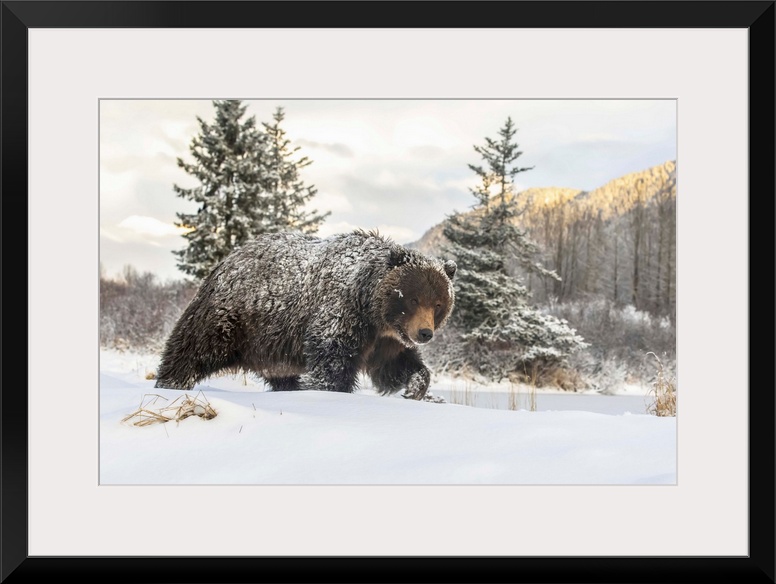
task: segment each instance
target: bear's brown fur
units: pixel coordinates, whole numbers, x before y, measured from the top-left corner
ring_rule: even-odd
[[[456,267],[452,261],[443,262],[399,245],[375,233],[358,231],[325,239],[298,234],[284,233],[263,236],[236,250],[214,268],[180,318],[166,343],[155,387],[190,389],[194,384],[223,369],[244,369],[262,376],[274,391],[308,389],[354,392],[359,371],[367,373],[380,393],[393,393],[406,388],[405,395],[419,400],[425,396],[431,378],[417,347],[430,341],[435,331],[445,324],[455,303],[452,282]]]

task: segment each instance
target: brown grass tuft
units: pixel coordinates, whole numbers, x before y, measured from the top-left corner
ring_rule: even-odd
[[[676,382],[675,378],[666,376],[662,363],[655,353],[650,352],[646,355],[652,355],[656,359],[658,368],[655,380],[649,394],[652,398],[653,402],[647,406],[647,413],[662,417],[676,416]]]
[[[208,420],[216,417],[217,413],[201,391],[192,399],[187,393],[177,398],[167,406],[155,409],[149,409],[160,399],[167,401],[163,396],[155,394],[147,394],[142,398],[140,407],[134,412],[123,418],[121,422],[130,422],[135,426],[145,426],[157,423],[165,423],[171,421],[179,422],[191,416],[196,416]]]

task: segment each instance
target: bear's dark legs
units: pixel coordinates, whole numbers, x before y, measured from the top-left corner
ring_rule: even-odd
[[[416,400],[421,400],[427,397],[427,393],[430,382],[430,371],[424,367],[423,369],[412,374],[409,379],[403,397]]]
[[[403,351],[394,358],[378,364],[371,368],[369,374],[377,390],[382,394],[393,394],[406,387],[404,397],[419,400],[424,399],[430,383],[430,373],[421,360],[417,351],[409,349]]]
[[[300,390],[300,376],[294,376],[292,377],[287,377],[265,378],[265,380],[270,387],[272,391],[293,391]]]
[[[300,389],[329,391],[351,393],[355,391],[357,384],[357,370],[352,364],[334,363],[330,363],[327,367],[316,368],[309,372],[300,376]]]
[[[183,390],[190,390],[200,378],[203,378],[201,365],[190,358],[179,355],[175,349],[170,347],[168,343],[168,346],[164,353],[157,372],[157,378],[154,388],[161,388]]]
[[[182,317],[167,342],[157,374],[156,388],[189,390],[198,382],[224,369],[235,367],[239,360],[237,355],[229,345],[230,340],[216,334],[205,337],[201,331],[187,331],[182,323],[187,323],[186,319]]]
[[[232,367],[237,364],[235,360],[212,358],[204,360],[196,359],[189,356],[181,356],[165,354],[158,370],[155,388],[162,388],[182,390],[189,390],[197,383],[224,369]]]
[[[315,337],[311,335],[306,341],[304,350],[307,372],[300,377],[300,388],[306,390],[318,390],[351,393],[356,389],[358,372],[356,364],[355,351],[347,345],[335,339]]]

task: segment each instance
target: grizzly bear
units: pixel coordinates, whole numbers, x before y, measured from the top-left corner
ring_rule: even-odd
[[[454,304],[453,279],[457,265],[451,261],[442,261],[397,244],[375,232],[356,231],[323,239],[297,233],[266,234],[236,249],[210,272],[174,327],[164,349],[156,381],[157,388],[190,389],[196,383],[222,370],[242,370],[257,373],[274,390],[318,390],[354,392],[359,372],[367,373],[379,394],[393,394],[405,388],[404,397],[424,399],[431,377],[417,347],[427,344],[448,319]]]

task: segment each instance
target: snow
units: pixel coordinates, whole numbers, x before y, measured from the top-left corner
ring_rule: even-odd
[[[499,409],[412,401],[397,397],[380,397],[367,386],[353,395],[320,391],[266,392],[262,382],[240,374],[214,377],[186,392],[153,388],[154,381],[145,378],[158,364],[158,356],[101,349],[100,357],[100,484],[105,484],[663,484],[676,484],[676,419],[655,417],[634,411],[600,413],[618,409],[593,406],[600,411],[583,411],[588,405],[625,396],[560,395],[548,392],[537,394],[538,411]],[[171,401],[186,393],[192,397],[201,392],[219,414],[212,421],[191,417],[179,422],[136,427],[120,420],[137,409],[145,395],[158,394]],[[432,392],[443,395],[445,380],[432,380]],[[492,395],[508,396],[501,383]]]

